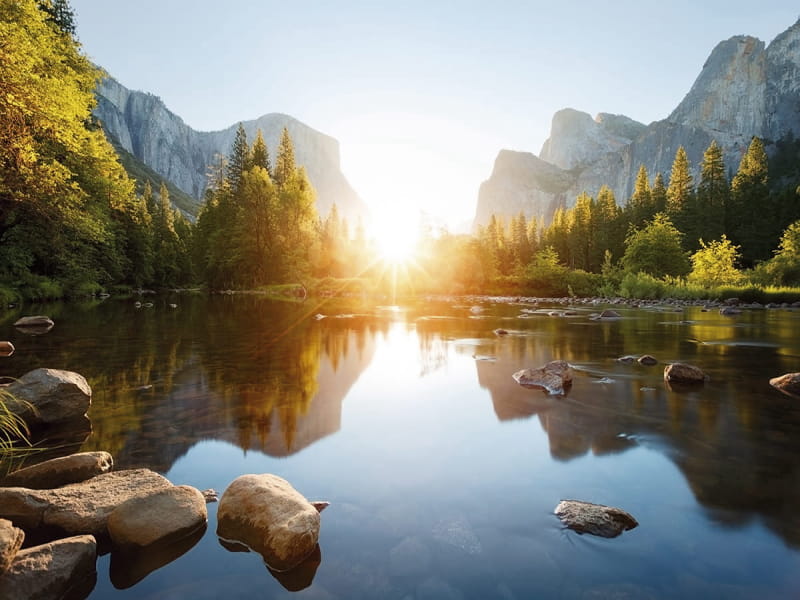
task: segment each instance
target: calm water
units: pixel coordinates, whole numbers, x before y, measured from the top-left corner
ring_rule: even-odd
[[[98,559],[98,582],[90,598],[191,599],[233,598],[396,599],[667,598],[800,598],[800,417],[798,402],[771,389],[768,378],[800,368],[800,311],[753,311],[731,318],[693,308],[682,312],[624,309],[620,322],[591,322],[588,309],[568,318],[552,318],[525,305],[484,303],[481,315],[470,312],[473,301],[390,307],[274,303],[254,297],[175,297],[154,299],[155,307],[136,309],[131,301],[37,307],[54,318],[57,326],[43,337],[24,336],[10,325],[20,314],[0,313],[0,335],[17,345],[15,356],[0,360],[0,374],[16,376],[40,366],[80,371],[94,388],[91,429],[65,436],[73,449],[111,451],[117,468],[150,467],[175,482],[220,492],[240,474],[270,472],[287,478],[305,497],[332,502],[322,516],[319,556],[280,581],[267,570],[258,555],[228,552],[215,538],[216,504],[209,504],[209,527],[201,539],[164,553],[182,556],[144,576],[153,565],[120,565],[109,554]],[[566,497],[622,507],[637,518],[641,526],[609,541],[564,530],[552,511]],[[511,373],[555,359],[566,359],[578,369],[572,389],[561,399],[515,385]],[[620,365],[616,356],[650,352],[663,362],[681,360],[701,366],[713,379],[699,390],[669,391],[662,381],[663,366]],[[492,333],[500,326],[512,333],[500,339]]]

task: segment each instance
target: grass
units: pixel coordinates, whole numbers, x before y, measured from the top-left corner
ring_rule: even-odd
[[[31,450],[31,445],[29,439],[30,431],[24,419],[10,409],[11,404],[20,402],[6,390],[0,389],[0,464],[6,464],[12,459]]]

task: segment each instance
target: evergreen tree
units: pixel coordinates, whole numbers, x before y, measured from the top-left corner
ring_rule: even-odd
[[[665,184],[663,175],[660,172],[656,174],[651,190],[651,195],[652,209],[654,212],[653,216],[658,213],[666,211],[667,197],[667,190]]]
[[[769,259],[775,240],[780,233],[780,226],[776,218],[776,208],[771,200],[768,187],[768,162],[762,141],[754,136],[740,163],[739,168],[732,181],[729,207],[726,211],[727,222],[726,227],[734,244],[740,245],[744,264],[751,265],[757,261]]]
[[[253,144],[251,155],[251,166],[261,167],[265,169],[270,176],[272,171],[268,149],[263,137],[262,131],[258,129],[256,134],[256,138]]]
[[[282,132],[278,150],[274,172],[274,179],[276,184],[281,188],[294,174],[296,169],[293,143],[285,126]]]
[[[227,183],[234,195],[238,195],[240,190],[242,175],[251,166],[251,160],[250,151],[247,140],[247,136],[242,123],[239,123],[230,154],[227,161],[226,172]]]
[[[638,227],[646,221],[652,218],[655,213],[653,207],[647,169],[644,165],[640,165],[635,181],[633,194],[628,201],[627,208],[629,222],[635,227]]]
[[[680,146],[676,152],[671,171],[666,196],[666,214],[675,225],[684,235],[684,239],[690,248],[694,246],[699,238],[697,234],[697,216],[695,208],[695,199],[693,179],[690,170],[688,158],[683,146]]]
[[[726,175],[722,148],[713,140],[705,152],[701,166],[701,176],[697,191],[697,200],[699,219],[699,235],[705,239],[719,239],[725,229],[724,215],[725,207],[728,203],[729,187]]]
[[[624,248],[624,232],[622,220],[622,212],[617,204],[613,191],[604,185],[598,193],[597,199],[595,204],[593,217],[595,236],[589,271],[599,272],[602,266],[606,252],[610,252],[614,256],[621,256]]]
[[[67,0],[39,0],[39,6],[48,16],[48,21],[52,22],[61,32],[74,38],[76,31],[74,17],[74,13]]]
[[[568,213],[568,239],[570,259],[570,266],[575,269],[581,269],[586,270],[590,269],[591,257],[594,241],[594,235],[592,218],[594,199],[585,192],[577,197],[575,205]]]

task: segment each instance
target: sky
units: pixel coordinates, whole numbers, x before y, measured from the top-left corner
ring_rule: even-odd
[[[577,0],[481,1],[411,0],[402,1],[142,0],[71,0],[84,52],[128,88],[153,93],[194,129],[212,131],[274,111],[288,114],[339,140],[343,173],[374,213],[407,216],[422,211],[456,229],[473,219],[480,183],[490,176],[498,151],[508,149],[539,153],[555,112],[568,106],[595,115],[599,112],[623,114],[646,124],[667,117],[687,93],[715,44],[734,35],[748,34],[768,42],[800,18],[800,6],[794,1],[754,0],[616,0],[612,3]]]

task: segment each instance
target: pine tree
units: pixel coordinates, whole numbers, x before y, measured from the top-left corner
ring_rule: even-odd
[[[634,191],[627,204],[628,219],[633,226],[638,227],[653,216],[655,212],[652,208],[651,191],[649,183],[647,168],[643,165],[640,165],[634,185]]]
[[[623,251],[624,233],[622,226],[622,212],[617,204],[613,191],[606,186],[602,186],[598,194],[594,209],[593,220],[594,224],[595,238],[591,256],[590,271],[599,272],[603,263],[606,252],[610,252],[615,256],[621,256]]]
[[[253,144],[251,155],[251,166],[256,166],[264,168],[271,177],[272,169],[268,149],[263,137],[261,129],[257,129],[256,138]]]
[[[249,148],[247,140],[247,136],[242,123],[239,123],[230,154],[228,158],[226,170],[227,181],[228,185],[235,195],[239,194],[241,183],[242,175],[250,166],[251,161]]]
[[[751,265],[758,260],[767,260],[770,256],[774,241],[780,234],[780,225],[775,217],[777,211],[770,196],[768,186],[768,162],[762,141],[758,137],[754,137],[740,163],[739,168],[732,181],[729,207],[726,211],[726,228],[733,243],[740,245],[744,264]]]
[[[584,192],[577,197],[575,205],[567,214],[570,261],[569,265],[573,268],[586,270],[590,268],[592,248],[594,243],[594,235],[592,218],[594,199]]]
[[[48,21],[52,22],[61,32],[74,38],[76,31],[74,13],[67,0],[39,0],[39,6],[48,16]]]
[[[728,203],[729,187],[726,175],[722,148],[713,140],[705,152],[701,166],[701,176],[697,191],[697,199],[699,222],[699,228],[698,233],[701,238],[708,240],[719,239],[725,229],[724,217],[725,207]]]
[[[660,172],[656,174],[651,190],[651,196],[652,208],[654,212],[653,216],[661,212],[665,212],[667,200],[667,192],[663,176]]]
[[[281,136],[273,175],[276,184],[280,187],[286,184],[294,175],[296,170],[293,144],[286,127],[284,127]]]
[[[683,146],[680,146],[677,151],[673,163],[666,195],[666,214],[674,224],[684,235],[684,240],[690,248],[696,246],[699,237],[697,233],[697,220],[693,179],[690,171],[688,158]]]

